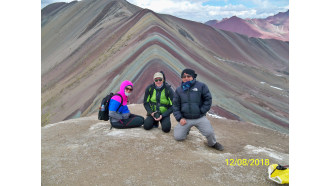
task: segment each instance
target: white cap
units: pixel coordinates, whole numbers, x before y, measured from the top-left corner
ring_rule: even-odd
[[[162,78],[163,80],[163,74],[159,72],[156,72],[154,75],[154,79],[157,78]]]

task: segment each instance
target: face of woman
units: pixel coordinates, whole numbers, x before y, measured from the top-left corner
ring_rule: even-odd
[[[125,93],[126,93],[130,94],[133,90],[132,86],[127,86],[125,89]]]
[[[193,77],[191,75],[184,73],[182,77],[181,77],[183,82],[185,83],[186,82],[193,80]]]
[[[158,87],[162,86],[163,82],[163,79],[161,78],[155,78],[154,81],[156,86]]]

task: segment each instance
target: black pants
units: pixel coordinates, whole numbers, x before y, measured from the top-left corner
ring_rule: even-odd
[[[170,132],[171,128],[171,125],[170,116],[166,116],[168,117],[164,117],[160,120],[161,123],[162,131],[166,133]],[[158,123],[159,121],[155,121],[153,117],[151,116],[147,116],[147,117],[144,122],[144,129],[149,130],[153,128],[153,125]]]
[[[129,118],[127,119],[120,120],[117,122],[111,122],[112,127],[120,129],[129,128],[139,127],[143,125],[144,123],[144,118],[141,116],[133,114],[130,114]]]

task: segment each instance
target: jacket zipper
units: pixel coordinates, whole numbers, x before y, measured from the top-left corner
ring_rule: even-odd
[[[188,96],[188,100],[189,110],[190,115],[192,113],[191,108],[190,94],[190,87],[187,91],[189,92],[187,92]]]

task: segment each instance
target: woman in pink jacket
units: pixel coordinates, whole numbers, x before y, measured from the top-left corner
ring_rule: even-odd
[[[129,109],[127,105],[127,99],[131,94],[133,91],[133,85],[131,81],[126,80],[121,83],[120,90],[120,91],[116,93],[121,95],[117,95],[113,96],[110,101],[109,106],[109,118],[111,126],[115,128],[128,128],[139,127],[143,125],[144,123],[144,117],[130,113]]]

